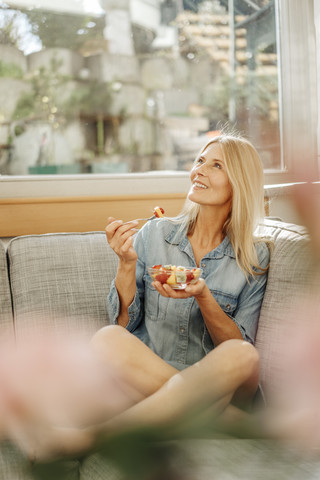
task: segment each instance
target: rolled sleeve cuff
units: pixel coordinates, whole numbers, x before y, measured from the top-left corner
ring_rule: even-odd
[[[119,315],[120,309],[120,303],[118,294],[117,290],[115,286],[115,280],[113,280],[111,284],[109,293],[107,299],[107,310],[109,317],[110,323],[113,324],[117,324],[117,319]]]
[[[238,328],[244,340],[252,344],[254,343],[254,340],[247,335],[246,331],[242,325],[238,323],[236,319],[230,315],[228,315],[230,319],[231,318]]]
[[[137,291],[133,300],[128,309],[129,321],[126,327],[130,332],[134,331],[138,324],[140,320],[140,300]]]
[[[111,325],[112,324],[117,324],[120,311],[120,302],[118,292],[115,285],[115,280],[113,280],[111,284],[110,291],[107,298],[107,309]],[[137,291],[133,300],[128,309],[129,321],[126,327],[129,331],[133,331],[137,326],[139,322],[140,306],[140,301],[139,296]]]

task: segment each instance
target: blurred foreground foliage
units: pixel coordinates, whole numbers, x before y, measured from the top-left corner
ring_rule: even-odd
[[[123,479],[128,480],[187,480],[192,469],[194,460],[189,457],[183,449],[183,440],[210,439],[242,439],[246,438],[257,439],[261,437],[255,421],[234,423],[231,427],[220,422],[218,418],[210,413],[204,415],[198,409],[194,413],[168,425],[135,427],[124,431],[110,435],[108,433],[100,435],[91,451],[85,452],[85,456],[98,455],[101,461],[119,471]],[[71,480],[69,459],[60,458],[55,460],[46,462],[33,464],[30,472],[35,480]]]

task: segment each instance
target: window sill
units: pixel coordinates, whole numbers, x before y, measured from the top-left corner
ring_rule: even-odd
[[[21,198],[63,197],[82,196],[117,195],[133,195],[163,193],[187,193],[189,186],[189,171],[155,171],[153,172],[112,174],[50,175],[8,176],[0,176],[0,199]],[[276,173],[266,172],[265,177],[265,188],[268,196],[272,196],[276,192],[281,192],[295,184],[287,172]]]

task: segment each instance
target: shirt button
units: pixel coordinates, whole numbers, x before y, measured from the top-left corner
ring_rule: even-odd
[[[226,309],[229,310],[230,310],[231,307],[230,304],[227,304]]]
[[[185,328],[181,327],[180,330],[181,333],[184,333],[185,332]]]
[[[203,268],[207,267],[206,266],[205,262],[204,264],[203,262],[201,266],[203,267],[201,268]]]

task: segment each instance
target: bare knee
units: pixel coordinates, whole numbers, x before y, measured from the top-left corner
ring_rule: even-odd
[[[248,342],[243,342],[242,347],[243,345],[242,352],[244,352],[243,358],[244,356],[244,362],[248,363],[247,364],[247,368],[248,372],[252,372],[252,374],[259,373],[260,369],[260,358],[259,354],[257,350],[253,345]]]
[[[258,381],[260,361],[258,352],[254,346],[248,342],[236,339],[232,339],[224,342],[207,355],[207,357],[212,356],[212,362],[216,361],[216,355],[218,354],[222,357],[221,362],[225,374],[237,377],[237,381],[241,384],[251,379],[254,382]]]
[[[96,353],[103,359],[115,365],[125,362],[126,352],[128,352],[130,341],[133,335],[127,331],[124,327],[117,325],[109,325],[102,328],[95,333],[91,340],[91,346]]]
[[[103,344],[108,343],[116,342],[119,340],[120,342],[123,336],[124,335],[129,333],[124,329],[124,327],[117,325],[108,325],[98,330],[93,336],[91,340],[91,344],[94,346],[99,346],[102,342]]]
[[[235,363],[234,369],[235,391],[232,401],[233,404],[244,410],[251,406],[251,402],[257,390],[259,381],[260,369],[260,361],[258,352],[254,346],[248,342],[240,341],[239,345],[234,345],[230,346],[234,349],[233,356],[234,354],[233,360]]]
[[[260,369],[260,359],[259,354],[257,350],[253,345],[248,342],[244,341],[240,341],[238,345],[234,347],[235,349],[234,355],[236,363],[239,369],[240,369],[247,373],[247,379],[254,378],[258,378]]]
[[[259,366],[260,361],[258,351],[253,345],[246,341],[240,340],[234,340],[236,339],[225,342],[226,347],[230,347],[230,354],[232,355],[232,359],[238,364],[240,369],[246,369],[248,372],[255,371]]]
[[[233,398],[232,403],[241,409],[251,408],[252,404],[251,402],[257,390],[259,381],[260,369],[260,361],[258,352],[254,346],[247,342],[240,341],[240,344],[236,346],[232,344],[232,350],[234,347],[234,353],[235,369],[234,373],[235,377],[235,381],[237,384]]]

